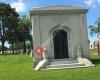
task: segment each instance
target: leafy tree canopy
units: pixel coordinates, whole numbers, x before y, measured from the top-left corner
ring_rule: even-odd
[[[100,34],[100,18],[98,18],[95,23],[95,25],[91,25],[89,26],[90,32],[90,33],[93,37],[94,34]]]
[[[2,52],[4,48],[4,45],[5,41],[10,40],[11,40],[11,37],[13,39],[15,31],[18,26],[19,16],[17,12],[16,12],[14,8],[10,8],[12,7],[8,4],[2,3],[0,3],[0,40],[2,44]],[[3,53],[4,53],[4,52],[3,51]]]

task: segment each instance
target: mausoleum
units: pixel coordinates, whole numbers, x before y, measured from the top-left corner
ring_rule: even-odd
[[[56,69],[69,68],[73,68],[84,67],[93,66],[93,64],[88,60],[90,59],[89,54],[88,34],[87,31],[87,19],[86,14],[88,11],[88,9],[84,9],[83,7],[73,6],[48,6],[46,7],[36,8],[32,8],[34,9],[30,11],[30,15],[32,23],[33,41],[33,50],[34,50],[33,54],[33,58],[34,68],[35,70],[44,69]],[[36,50],[41,53],[42,51],[42,55],[37,54]]]

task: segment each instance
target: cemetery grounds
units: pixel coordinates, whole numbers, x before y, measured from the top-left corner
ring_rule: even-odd
[[[91,59],[91,60],[95,65],[95,67],[82,68],[74,69],[69,69],[53,70],[47,70],[35,71],[33,70],[32,61],[32,57],[24,55],[8,55],[6,56],[0,55],[0,80],[100,80],[100,55],[95,55],[97,54],[93,51],[90,51]]]

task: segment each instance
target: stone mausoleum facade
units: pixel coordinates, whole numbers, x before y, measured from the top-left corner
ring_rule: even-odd
[[[43,49],[43,54],[42,56],[38,55],[34,50],[33,57],[34,66],[35,70],[44,69],[55,69],[68,68],[85,67],[90,66],[93,64],[88,60],[89,58],[89,51],[88,40],[87,25],[87,21],[86,14],[88,10],[89,9],[84,9],[83,7],[73,6],[46,6],[48,7],[35,8],[34,7],[32,11],[31,9],[30,15],[32,23],[33,39],[33,47],[35,51],[38,46],[42,47]]]

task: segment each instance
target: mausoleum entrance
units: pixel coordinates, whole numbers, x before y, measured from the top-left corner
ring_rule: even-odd
[[[67,32],[63,30],[58,30],[60,31],[55,31],[53,35],[54,51],[54,55],[55,59],[62,59],[70,57],[68,55],[68,45]]]

